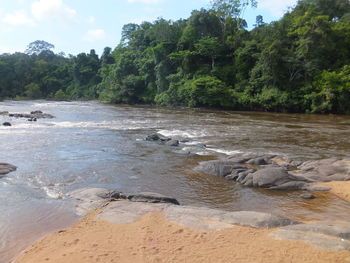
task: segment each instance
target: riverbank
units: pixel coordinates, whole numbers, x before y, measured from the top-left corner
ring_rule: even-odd
[[[73,262],[205,262],[350,262],[350,225],[346,222],[329,223],[325,222],[309,223],[304,223],[281,217],[259,212],[230,212],[205,208],[178,205],[175,199],[162,196],[158,194],[146,193],[129,196],[112,190],[97,188],[88,188],[72,192],[70,196],[76,204],[77,212],[87,214],[73,226],[49,235],[36,242],[28,248],[16,259],[14,263],[45,262],[65,263]]]
[[[65,230],[47,236],[30,246],[22,255],[17,258],[16,263],[47,262],[63,263],[74,262],[199,262],[313,262],[350,262],[350,251],[342,251],[338,252],[323,250],[299,241],[275,240],[268,236],[273,231],[268,229],[256,229],[248,227],[235,226],[227,229],[215,231],[200,231],[168,221],[163,212],[154,212],[148,213],[136,221],[125,224],[116,224],[97,218],[101,211],[100,209],[89,214],[73,226]]]

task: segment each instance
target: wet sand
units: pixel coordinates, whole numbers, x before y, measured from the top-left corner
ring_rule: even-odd
[[[331,188],[330,192],[347,201],[350,202],[350,181],[336,181],[332,182],[319,184],[319,186],[329,187]]]
[[[135,263],[148,262],[188,262],[192,263],[219,262],[319,262],[350,262],[350,251],[335,252],[322,250],[299,241],[278,241],[267,237],[271,230],[261,230],[236,226],[227,230],[207,232],[201,232],[178,225],[167,221],[162,213],[158,212],[147,214],[137,221],[132,223],[120,225],[107,222],[96,218],[100,211],[95,211],[82,219],[73,226],[65,230],[47,236],[33,244],[17,258],[16,263],[49,262],[61,263],[92,262],[131,262]]]

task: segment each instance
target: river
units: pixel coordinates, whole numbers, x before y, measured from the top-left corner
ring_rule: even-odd
[[[104,187],[116,189],[125,192],[156,192],[176,197],[183,204],[225,209],[230,211],[245,210],[263,211],[302,220],[328,220],[347,219],[350,214],[350,207],[348,203],[328,194],[317,193],[317,200],[303,200],[299,198],[300,192],[277,192],[248,188],[222,178],[195,173],[192,169],[199,161],[219,158],[236,152],[257,152],[281,154],[302,160],[349,156],[350,142],[350,116],[330,116],[241,112],[151,107],[143,106],[106,105],[94,102],[0,101],[0,111],[8,111],[12,113],[27,113],[34,110],[39,110],[54,115],[55,119],[41,119],[36,122],[0,116],[0,122],[11,121],[12,127],[0,127],[0,137],[1,141],[0,162],[7,162],[17,166],[18,170],[0,179],[0,263],[5,263],[35,239],[44,234],[67,226],[77,219],[72,205],[65,197],[65,192],[84,187]],[[145,141],[145,136],[155,132],[175,138],[189,138],[189,142],[173,147]],[[205,144],[207,148],[194,146],[198,144]]]

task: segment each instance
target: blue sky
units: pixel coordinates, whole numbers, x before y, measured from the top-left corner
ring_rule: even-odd
[[[68,54],[77,54],[81,52],[87,52],[91,49],[95,49],[100,54],[105,46],[109,46],[113,48],[119,43],[122,25],[129,23],[140,23],[144,21],[152,21],[159,17],[175,20],[189,17],[192,10],[210,6],[209,0],[1,0],[0,13],[0,54],[7,52],[12,53],[16,51],[23,52],[28,44],[36,40],[44,40],[56,46],[55,52],[64,52]],[[245,16],[250,26],[254,24],[256,15],[262,14],[266,23],[280,18],[289,7],[294,5],[298,0],[260,0],[257,9],[247,11]]]

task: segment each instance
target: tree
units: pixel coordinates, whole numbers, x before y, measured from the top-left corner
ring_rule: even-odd
[[[212,37],[206,37],[201,39],[195,44],[196,51],[197,51],[199,55],[210,57],[211,59],[211,69],[214,70],[215,66],[215,60],[220,54],[223,49],[223,48],[220,43],[218,38]]]
[[[254,25],[255,27],[259,27],[264,25],[267,23],[265,23],[262,15],[258,15],[257,17],[256,15],[256,23]]]
[[[248,7],[257,7],[257,0],[211,0],[212,9],[219,18],[221,23],[221,27],[223,36],[223,39],[225,39],[226,31],[228,23],[233,19],[236,23],[237,30],[242,28],[245,23],[243,19],[245,12]]]
[[[36,40],[28,45],[26,50],[25,53],[29,55],[38,55],[43,52],[46,51],[52,51],[50,50],[55,48],[55,46],[54,45],[42,40]]]

